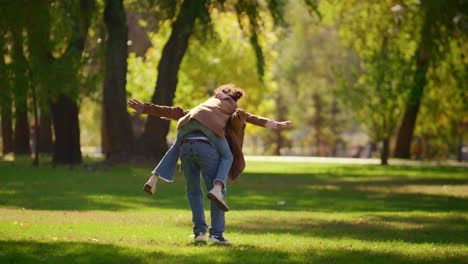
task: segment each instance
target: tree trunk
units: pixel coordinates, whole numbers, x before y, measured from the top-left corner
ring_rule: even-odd
[[[276,118],[278,121],[282,121],[286,120],[287,108],[284,104],[283,96],[282,91],[278,91],[277,93],[276,100]],[[276,142],[274,151],[274,155],[280,156],[281,154],[281,150],[285,144],[286,139],[284,137],[281,129],[277,129],[273,131],[275,140]]]
[[[39,167],[39,149],[38,145],[39,139],[39,130],[38,125],[39,127],[38,111],[38,107],[36,90],[35,86],[31,86],[32,90],[33,108],[34,123],[32,129],[33,133],[32,134],[32,139],[35,144],[34,145],[34,157],[33,166]]]
[[[188,46],[188,42],[193,30],[196,19],[205,8],[205,4],[206,0],[201,0],[193,1],[185,0],[182,5],[179,13],[176,19],[172,25],[172,31],[168,41],[164,46],[161,58],[158,67],[158,76],[155,91],[152,98],[153,103],[161,105],[172,105],[178,80],[178,74],[179,68]],[[158,157],[162,157],[168,148],[166,138],[169,128],[169,121],[158,118],[159,117],[149,116],[146,123],[144,132],[138,141],[137,145],[139,153]]]
[[[427,53],[423,50],[419,50],[418,54],[417,67],[416,72],[414,78],[414,86],[411,92],[407,108],[404,114],[403,119],[398,132],[395,149],[394,156],[398,158],[402,158],[409,159],[411,156],[410,149],[415,127],[416,122],[423,94],[424,88],[427,82],[426,75],[428,68],[428,62]]]
[[[103,97],[104,126],[106,127],[105,131],[107,134],[109,148],[106,154],[106,160],[111,161],[120,162],[128,160],[133,155],[134,138],[129,115],[127,111],[126,100],[126,84],[127,62],[127,46],[128,32],[124,8],[122,0],[106,0],[106,5],[104,15],[105,23],[109,33],[109,37],[106,54],[106,68],[104,84]]]
[[[14,153],[17,154],[31,154],[30,141],[30,135],[27,112],[27,99],[28,85],[27,62],[23,52],[23,38],[21,34],[22,28],[17,28],[12,30],[13,46],[13,61],[14,81],[15,105],[15,120]]]
[[[55,102],[51,103],[51,109],[54,127],[55,140],[54,144],[53,161],[54,164],[78,164],[82,162],[80,146],[80,136],[78,114],[78,106],[69,96],[61,94]]]
[[[331,112],[331,116],[330,123],[331,121],[330,128],[332,133],[332,137],[333,139],[331,143],[331,149],[332,147],[331,156],[333,157],[337,156],[338,150],[338,145],[340,141],[339,138],[339,124],[337,118],[338,118],[339,110],[337,101],[335,96],[333,96],[333,99]]]
[[[389,138],[386,138],[382,140],[383,145],[381,153],[381,165],[388,165],[389,151]]]
[[[461,130],[459,135],[457,137],[457,142],[456,146],[457,152],[457,161],[462,162],[463,160],[463,130]]]
[[[3,96],[0,99],[1,130],[2,140],[2,145],[3,147],[2,152],[4,156],[14,151],[13,146],[13,140],[12,117],[12,100],[10,83],[10,79],[8,75],[7,69],[4,58],[4,54],[6,53],[5,44],[5,39],[1,37],[0,42],[0,94]],[[4,36],[4,30],[0,33]]]
[[[12,119],[12,112],[11,107],[12,107],[11,103],[7,103],[5,101],[2,105],[1,110],[2,131],[3,155],[9,154],[9,153],[13,152],[13,140]]]
[[[40,153],[52,153],[53,151],[53,144],[52,123],[50,113],[46,113],[45,111],[42,111],[40,115],[39,128],[39,132],[38,149]]]
[[[16,109],[20,109],[16,111],[15,116],[16,116],[15,125],[14,148],[14,153],[20,155],[27,155],[31,154],[30,139],[30,134],[27,113],[27,111],[23,110],[26,106],[26,104],[21,104],[17,103],[15,107]]]
[[[324,118],[323,115],[323,104],[322,99],[318,94],[314,94],[313,97],[314,106],[315,110],[315,115],[313,119],[313,124],[315,132],[316,155],[317,156],[323,156],[322,149],[321,151],[322,135],[322,127]]]
[[[105,125],[105,112],[103,111],[101,111],[101,153],[105,155],[106,157],[108,156],[109,148],[109,134],[107,133],[107,129]]]

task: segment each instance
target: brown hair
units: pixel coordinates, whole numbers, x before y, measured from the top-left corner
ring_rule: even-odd
[[[218,87],[213,93],[214,94],[216,94],[218,92],[222,92],[230,96],[236,102],[245,95],[245,92],[241,89],[237,87],[233,84],[226,84]]]

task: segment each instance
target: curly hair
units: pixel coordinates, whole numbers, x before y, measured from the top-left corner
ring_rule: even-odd
[[[216,94],[218,92],[222,92],[230,96],[236,102],[245,95],[245,92],[241,89],[237,87],[233,84],[226,84],[218,87],[213,93],[214,94]]]

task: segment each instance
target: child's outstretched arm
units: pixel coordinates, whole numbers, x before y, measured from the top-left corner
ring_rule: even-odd
[[[267,118],[251,114],[239,108],[235,112],[240,115],[243,120],[244,118],[245,122],[247,122],[255,125],[270,128],[283,128],[289,126],[292,122],[288,120],[289,121],[277,121]]]
[[[179,119],[188,113],[188,111],[183,109],[180,107],[162,106],[153,104],[143,103],[135,99],[132,99],[127,102],[129,107],[135,110],[134,114],[148,114],[160,117],[164,119],[171,120],[177,120]]]

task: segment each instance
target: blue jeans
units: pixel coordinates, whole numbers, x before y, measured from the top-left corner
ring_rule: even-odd
[[[217,150],[221,159],[218,166],[215,180],[221,181],[226,187],[227,177],[233,161],[233,156],[229,147],[229,145],[226,139],[219,136],[195,119],[191,119],[185,126],[180,129],[177,135],[177,139],[164,156],[156,167],[151,173],[156,173],[163,179],[169,182],[173,182],[173,176],[176,168],[180,153],[180,143],[186,135],[194,131],[201,131],[214,146]]]
[[[201,186],[200,173],[202,174],[206,188],[209,190],[213,188],[213,183],[216,177],[220,161],[220,156],[216,148],[209,144],[201,142],[188,142],[181,145],[180,156],[183,168],[183,172],[186,183],[186,192],[192,211],[192,220],[194,224],[193,231],[194,233],[201,232],[205,232],[208,227],[205,220],[204,207],[204,194]],[[209,229],[209,234],[217,236],[222,235],[225,230],[225,213],[212,202],[210,201],[211,229]],[[226,190],[222,190],[224,198],[226,194]]]

